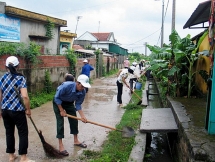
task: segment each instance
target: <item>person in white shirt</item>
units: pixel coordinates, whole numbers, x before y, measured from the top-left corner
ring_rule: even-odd
[[[127,76],[128,78],[128,73],[132,73],[135,72],[131,69],[129,68],[127,69],[120,69],[117,75],[118,76],[117,80],[116,84],[117,82],[117,87],[118,91],[117,96],[117,102],[118,102],[120,107],[121,107],[123,106],[122,101],[123,83],[124,84],[129,88],[130,88],[126,81]]]
[[[130,70],[131,69],[135,72],[132,74],[130,74],[130,80],[129,81],[130,85],[131,93],[133,93],[133,89],[135,89],[135,85],[133,88],[133,82],[137,82],[140,77],[140,74],[138,73],[136,67],[137,69],[136,65],[137,67],[137,63],[135,61],[134,63],[133,61],[132,66],[130,66]]]

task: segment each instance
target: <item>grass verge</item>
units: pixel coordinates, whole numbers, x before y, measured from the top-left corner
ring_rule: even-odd
[[[55,91],[53,91],[49,93],[41,92],[43,93],[29,94],[31,109],[33,109],[40,106],[45,103],[47,103],[47,102],[52,100],[55,94]]]
[[[133,147],[136,143],[135,142],[135,136],[127,138],[122,138],[122,133],[118,131],[111,131],[108,135],[108,139],[104,142],[103,146],[103,150],[100,151],[84,150],[82,155],[79,158],[80,161],[85,162],[123,162],[128,161],[131,152]],[[127,104],[124,108],[126,109],[119,124],[115,127],[118,129],[123,129],[123,127],[127,126],[132,127],[135,131],[140,128],[139,127],[141,118],[141,115],[143,107],[136,104],[140,101],[139,100],[135,95],[132,95],[132,103]],[[141,90],[137,91],[138,90],[134,91],[140,95],[141,96],[142,95],[142,91]]]
[[[99,151],[84,150],[82,155],[80,156],[78,160],[74,161],[89,162],[123,162],[128,161],[131,152],[133,147],[136,143],[135,142],[135,138],[134,136],[129,138],[122,138],[122,133],[118,131],[111,131],[108,135],[108,139],[104,142],[102,151],[97,152]],[[143,107],[136,104],[140,101],[139,100],[134,93],[131,98],[131,102],[124,107],[125,111],[120,122],[116,127],[118,129],[123,129],[123,127],[127,126],[132,127],[135,131],[139,128],[142,112]],[[39,107],[41,105],[47,102],[48,101],[52,100],[55,93],[55,91],[49,94],[45,93],[43,93],[32,95],[30,93],[31,108]],[[134,92],[138,94],[138,96],[142,96],[142,90],[134,90],[136,91]],[[142,88],[144,87],[144,83],[143,82]]]

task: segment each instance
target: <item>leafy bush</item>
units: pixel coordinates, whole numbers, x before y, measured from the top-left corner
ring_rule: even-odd
[[[8,54],[11,55],[16,55],[22,57],[26,60],[33,64],[38,63],[37,55],[38,57],[40,54],[40,49],[41,47],[35,43],[33,42],[28,43],[30,44],[20,43],[4,42],[0,42],[0,56]]]
[[[30,100],[31,109],[38,107],[45,103],[47,103],[47,102],[52,100],[55,94],[55,91],[53,91],[49,93],[45,93],[45,92],[33,94],[29,94]]]
[[[77,76],[76,75],[75,69],[77,61],[77,57],[74,51],[75,50],[67,50],[66,53],[66,57],[68,60],[70,64],[70,71],[69,71],[73,76]]]

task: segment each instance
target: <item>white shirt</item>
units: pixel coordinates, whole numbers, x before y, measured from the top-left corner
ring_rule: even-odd
[[[134,72],[134,73],[129,75],[129,78],[137,78],[138,77],[139,79],[140,75],[140,72],[138,67],[136,65]]]
[[[128,69],[122,69],[122,70],[117,79],[120,83],[122,83],[122,79],[123,77],[126,78],[128,77]]]

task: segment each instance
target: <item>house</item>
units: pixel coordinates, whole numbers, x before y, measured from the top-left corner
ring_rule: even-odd
[[[85,48],[90,47],[96,49],[102,49],[102,51],[103,51],[116,54],[122,55],[126,55],[128,54],[128,50],[124,48],[122,48],[118,42],[116,40],[113,32],[99,33],[91,33],[87,31],[73,42],[75,43],[73,44],[80,45]]]
[[[198,43],[200,44],[198,52],[202,55],[202,59],[199,59],[195,65],[194,65],[195,70],[198,71],[203,70],[207,72],[208,76],[206,74],[205,82],[203,79],[198,73],[196,73],[195,78],[195,85],[205,94],[207,94],[207,103],[205,119],[205,129],[207,130],[208,134],[215,134],[215,104],[214,100],[215,96],[215,77],[214,72],[215,68],[214,61],[214,50],[215,45],[214,38],[215,35],[214,30],[215,32],[214,22],[215,18],[214,13],[214,0],[209,0],[199,4],[186,23],[183,28],[195,28],[195,25],[202,24],[201,28],[205,28],[208,30],[206,30],[196,38]],[[205,25],[208,21],[209,19],[209,23]]]
[[[193,42],[197,44],[200,40],[201,37],[201,40],[200,45],[197,53],[202,55],[201,59],[198,60],[193,67],[195,71],[205,70],[208,74],[210,73],[211,63],[212,63],[210,57],[208,57],[209,51],[211,47],[210,48],[210,44],[208,40],[208,34],[204,35],[209,27],[207,23],[208,23],[210,13],[211,1],[207,1],[200,3],[187,21],[183,27],[183,29],[190,28],[190,29],[201,28],[204,30],[205,30],[194,37],[192,38]],[[199,73],[196,73],[195,76],[195,84],[198,88],[203,94],[207,94],[208,90],[208,86],[207,84]],[[202,24],[202,26],[199,25]],[[202,37],[203,35],[204,37],[204,38]]]
[[[67,25],[67,21],[65,20],[60,19],[41,14],[10,6],[7,6],[5,2],[0,2],[0,41],[9,42],[22,42],[27,44],[31,41],[33,41],[37,43],[37,44],[41,46],[41,53],[44,54],[56,54],[60,53],[60,28],[62,27],[66,27]],[[51,27],[50,30],[45,27]]]
[[[71,33],[67,30],[63,31],[61,31],[60,34],[60,54],[65,54],[65,51],[69,49],[72,50],[73,42],[74,38],[78,37],[77,36],[77,34],[73,33]]]

